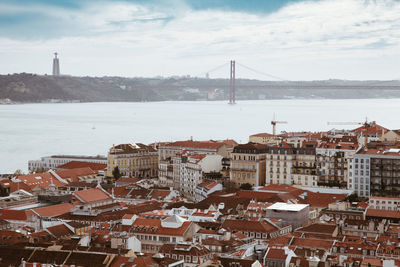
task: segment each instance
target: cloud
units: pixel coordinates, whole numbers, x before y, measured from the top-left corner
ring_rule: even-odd
[[[0,67],[0,72],[12,72],[27,71],[43,73],[48,72],[51,53],[56,50],[60,52],[62,68],[65,72],[76,75],[103,75],[146,76],[201,73],[233,58],[253,67],[275,75],[296,79],[353,78],[369,78],[374,77],[384,79],[396,78],[396,63],[400,58],[399,48],[400,40],[400,5],[399,1],[324,0],[292,2],[263,12],[253,12],[236,6],[227,10],[223,10],[224,5],[213,8],[194,7],[193,1],[171,1],[169,5],[159,2],[136,2],[85,1],[78,7],[55,6],[29,3],[23,6],[7,3],[0,5],[0,28],[0,60],[10,63]],[[241,75],[252,78],[264,78],[242,70]],[[210,76],[227,76],[225,69]],[[22,18],[13,21],[2,19],[11,16]]]

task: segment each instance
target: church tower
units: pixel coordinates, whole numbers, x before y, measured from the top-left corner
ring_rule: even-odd
[[[60,74],[59,59],[57,56],[58,54],[56,51],[54,54],[55,56],[53,60],[53,70],[52,72],[53,76],[59,76]]]

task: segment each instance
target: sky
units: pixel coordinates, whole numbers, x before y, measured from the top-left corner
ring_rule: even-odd
[[[400,0],[192,0],[108,0],[13,0],[0,0],[0,74],[27,72],[41,74],[51,74],[53,52],[59,52],[61,74],[78,76],[110,76],[143,77],[187,75],[202,77],[208,72],[211,78],[229,78],[228,62],[233,59],[237,62],[236,77],[267,80],[311,80],[334,79],[365,80],[387,80],[400,79]],[[259,72],[254,72],[242,66],[247,66]]]

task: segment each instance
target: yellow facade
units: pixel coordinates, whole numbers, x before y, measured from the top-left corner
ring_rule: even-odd
[[[114,175],[111,173],[117,165],[122,175],[134,177],[146,177],[148,178],[157,176],[158,166],[158,153],[153,147],[140,144],[135,145],[131,144],[122,144],[124,145],[113,146],[110,150],[108,156],[108,160],[106,176],[110,177]]]

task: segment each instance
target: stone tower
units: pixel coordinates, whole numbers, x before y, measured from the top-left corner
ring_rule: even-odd
[[[60,58],[57,58],[58,53],[56,51],[54,54],[55,56],[53,60],[53,70],[52,72],[53,76],[59,76],[60,74],[59,59]]]

